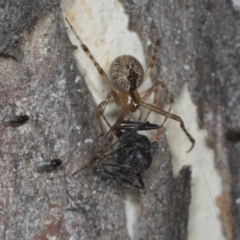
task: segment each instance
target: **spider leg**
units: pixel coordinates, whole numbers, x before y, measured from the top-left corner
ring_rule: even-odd
[[[157,39],[155,45],[152,57],[150,62],[148,66],[148,68],[144,76],[143,81],[144,82],[149,75],[156,61],[156,58],[157,54],[160,44],[160,39]]]
[[[115,102],[114,100],[110,100],[111,98],[112,96],[113,98],[114,93],[112,90],[107,96],[105,100],[105,101],[102,102],[98,105],[97,110],[96,116],[98,123],[99,126],[101,131],[100,136],[98,138],[104,134],[104,132],[101,120],[100,119],[101,116],[103,119],[109,127],[110,129],[111,127],[111,126],[104,115],[104,113],[105,109],[108,104],[111,104]]]
[[[156,91],[159,86],[161,86],[161,87],[166,94],[167,94],[169,99],[172,105],[173,102],[174,104],[174,99],[173,97],[168,90],[165,84],[161,81],[158,81],[154,83],[153,86],[144,92],[143,96],[141,96],[141,100],[144,101],[146,101],[150,96],[153,92],[156,92],[157,95],[157,91]],[[154,103],[155,103],[159,102],[157,100],[157,96],[154,96]]]
[[[121,126],[121,124],[126,115],[128,111],[128,109],[122,108],[122,110],[117,120],[114,125],[111,129],[109,133],[109,137],[105,144],[103,146],[99,151],[88,163],[78,170],[72,174],[72,176],[76,175],[79,172],[88,167],[89,167],[94,164],[101,155],[106,151],[113,140],[116,133],[120,128]]]
[[[107,141],[99,152],[91,161],[94,159],[97,159],[102,154],[110,144],[112,141],[117,131],[120,129],[121,125],[122,122],[126,115],[128,111],[128,109],[125,109],[123,108],[117,120],[109,132],[109,137]],[[95,163],[96,160],[94,160]]]
[[[119,89],[114,85],[112,81],[110,81],[103,69],[101,67],[95,59],[88,48],[83,42],[70,23],[68,19],[68,18],[65,17],[66,20],[71,29],[79,41],[81,46],[83,50],[88,56],[93,63],[97,69],[99,73],[102,77],[107,83],[111,88],[114,91],[119,91]]]
[[[154,101],[153,103],[159,108],[161,108],[158,98],[158,87],[160,86],[168,97],[170,102],[170,106],[168,110],[169,113],[171,109],[171,104],[175,103],[174,102],[174,98],[173,97],[168,90],[165,84],[161,81],[158,81],[154,83],[153,86],[143,93],[141,100],[145,102],[150,96],[154,91]],[[163,126],[167,119],[167,117],[166,116],[163,122],[160,126],[161,127]],[[149,110],[146,116],[145,120],[145,122],[148,117],[151,111]]]
[[[182,129],[191,142],[192,144],[191,148],[186,152],[190,152],[194,146],[195,142],[194,138],[192,137],[185,127],[183,120],[178,116],[170,113],[162,109],[150,104],[146,103],[142,101],[140,102],[140,106],[146,107],[148,109],[164,116],[168,118],[174,119],[174,120],[179,122]]]
[[[138,120],[140,123],[143,115],[143,111],[142,108],[138,108],[138,111],[140,112],[139,115]],[[145,117],[145,119],[146,119],[146,118]]]
[[[113,154],[118,152],[122,149],[126,147],[128,145],[124,145],[120,148],[114,151],[109,154],[105,154],[108,152],[118,143],[119,143],[122,138],[127,138],[129,135],[129,138],[132,134],[132,133],[143,130],[149,130],[158,129],[159,127],[158,125],[149,123],[150,122],[144,122],[144,123],[136,121],[129,121],[123,120],[120,129],[120,131],[117,131],[116,134],[115,134],[118,139],[102,154],[103,157],[108,158],[108,156],[113,155]],[[111,130],[105,135],[108,136]],[[124,135],[123,137],[123,132],[121,131],[124,131]]]

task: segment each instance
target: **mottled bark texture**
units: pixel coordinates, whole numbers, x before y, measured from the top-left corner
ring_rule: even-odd
[[[0,202],[1,239],[45,239],[49,236],[54,236],[58,239],[127,239],[121,191],[117,184],[104,182],[89,169],[72,178],[71,173],[88,161],[93,155],[96,146],[95,141],[99,133],[95,119],[96,106],[72,58],[72,48],[66,34],[60,9],[57,1],[11,1],[0,2],[0,91],[1,117],[13,114],[13,103],[17,105],[15,114],[26,113],[30,114],[30,121],[19,129],[0,128],[1,155],[0,168],[1,187]],[[161,46],[156,65],[152,74],[152,79],[160,79],[165,82],[174,96],[178,96],[184,84],[187,83],[193,99],[198,106],[200,117],[204,128],[208,129],[208,141],[215,152],[216,164],[222,175],[224,190],[223,199],[229,199],[236,226],[227,224],[233,239],[239,239],[240,218],[239,205],[240,178],[238,157],[240,149],[239,142],[232,142],[226,139],[224,134],[229,129],[239,129],[239,99],[240,61],[239,12],[235,11],[229,0],[213,1],[166,1],[127,1],[121,0],[130,19],[130,29],[138,33],[144,45],[147,60],[149,60],[153,44],[159,33],[161,38]],[[141,195],[142,203],[142,215],[140,221],[140,239],[187,239],[187,230],[188,210],[190,202],[190,168],[184,166],[177,179],[173,179],[171,167],[171,158],[164,135],[160,143],[164,152],[159,150],[150,169],[146,175],[145,183],[152,191],[147,190]],[[63,166],[51,173],[44,172],[40,174],[33,170],[32,165],[42,158],[62,158]]]
[[[96,106],[89,91],[76,66],[75,61],[72,56],[73,49],[66,34],[61,10],[57,1],[23,1],[6,1],[0,5],[1,40],[0,77],[0,103],[1,117],[16,114],[27,114],[31,117],[26,125],[15,129],[1,127],[0,141],[1,147],[0,176],[1,191],[0,198],[0,239],[48,239],[52,237],[59,239],[127,239],[123,206],[121,190],[112,187],[93,175],[90,168],[73,178],[72,173],[79,168],[91,158],[95,149],[95,140],[99,133],[96,126],[95,113]],[[64,165],[52,172],[37,173],[32,167],[33,164],[48,158],[61,158]],[[13,113],[15,103],[15,113]]]
[[[197,104],[201,123],[199,127],[208,130],[208,144],[215,152],[215,163],[222,177],[223,194],[216,200],[221,210],[220,216],[222,220],[224,232],[229,239],[240,239],[240,163],[239,159],[240,149],[240,139],[239,135],[240,125],[240,42],[240,10],[232,1],[226,0],[214,1],[208,0],[156,1],[123,1],[126,11],[130,16],[130,29],[137,31],[145,47],[146,56],[150,57],[149,41],[153,42],[156,38],[156,28],[160,34],[161,40],[161,46],[157,61],[157,66],[152,73],[152,79],[160,79],[166,83],[171,93],[177,97],[182,88],[183,84],[187,83],[193,100]],[[171,239],[184,239],[179,236]],[[153,219],[152,226],[157,220]],[[158,237],[149,237],[154,240]]]

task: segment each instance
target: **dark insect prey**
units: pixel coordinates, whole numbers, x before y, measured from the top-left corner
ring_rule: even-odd
[[[239,130],[229,129],[225,134],[226,139],[232,142],[236,142],[240,141],[240,132]]]
[[[62,161],[59,159],[54,159],[50,161],[43,161],[36,164],[35,165],[36,170],[41,171],[43,171],[52,170],[56,168],[62,164]]]
[[[2,126],[7,127],[17,127],[23,125],[29,120],[29,116],[25,115],[19,115],[17,116],[13,116],[4,118],[2,121]]]
[[[149,168],[152,162],[152,158],[158,146],[158,142],[154,142],[150,143],[149,139],[145,136],[138,133],[137,131],[146,130],[158,129],[160,127],[158,125],[147,122],[143,122],[123,121],[119,130],[117,131],[116,135],[118,139],[115,143],[111,145],[107,151],[100,158],[98,162],[101,173],[106,177],[129,185],[137,188],[144,189],[145,187],[143,180],[143,172]],[[112,163],[112,158],[113,159],[116,159],[116,163]],[[103,162],[107,158],[110,162]],[[114,145],[119,145],[114,149],[113,151]]]

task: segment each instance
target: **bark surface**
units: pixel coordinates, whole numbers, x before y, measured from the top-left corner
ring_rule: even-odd
[[[58,239],[129,239],[126,230],[122,189],[114,183],[104,181],[89,169],[72,178],[72,173],[90,160],[96,150],[96,139],[99,133],[95,116],[96,105],[72,57],[73,46],[69,42],[63,22],[63,17],[58,1],[11,1],[0,3],[0,105],[1,117],[17,114],[28,114],[31,120],[25,125],[16,129],[0,127],[1,160],[0,165],[0,181],[1,185],[0,204],[1,239],[47,239],[47,236],[54,236]],[[240,125],[240,111],[239,107],[240,93],[240,29],[239,10],[234,8],[231,1],[221,0],[217,3],[210,1],[152,1],[129,1],[121,0],[126,12],[129,16],[129,28],[137,32],[143,44],[148,62],[155,42],[160,34],[161,46],[151,78],[165,82],[172,94],[177,97],[186,82],[193,99],[197,106],[202,124],[199,128],[205,128],[208,132],[208,144],[214,149],[216,164],[222,176],[223,194],[219,199],[222,207],[222,217],[224,229],[229,239],[240,239],[240,218],[239,197],[240,187],[239,136],[233,141],[224,133],[239,133]],[[186,166],[181,170],[177,179],[173,178],[170,153],[164,135],[160,139],[161,150],[155,155],[153,163],[145,176],[145,185],[152,189],[141,192],[142,211],[139,234],[140,239],[187,239],[188,211],[191,197],[190,192],[191,168]],[[48,159],[61,158],[64,164],[55,171],[39,173],[34,170],[32,164]],[[234,224],[228,210],[230,205]]]

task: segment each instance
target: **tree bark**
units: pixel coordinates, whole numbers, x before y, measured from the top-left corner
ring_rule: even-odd
[[[11,115],[13,102],[17,105],[16,114],[30,114],[30,120],[26,125],[15,129],[1,127],[1,196],[1,239],[46,239],[50,236],[60,239],[111,239],[115,238],[126,239],[125,222],[121,192],[117,189],[112,188],[93,175],[91,168],[72,178],[72,173],[89,161],[95,151],[96,144],[91,144],[99,134],[95,117],[95,110],[96,106],[76,66],[75,61],[72,56],[72,47],[67,36],[60,7],[58,2],[40,1],[12,1],[11,3],[2,5],[1,21],[5,24],[1,31],[2,41],[1,74],[1,110],[2,116]],[[60,158],[64,164],[54,171],[39,173],[34,170],[32,164],[48,159]],[[17,40],[12,36],[17,36]]]
[[[0,127],[1,158],[0,165],[1,186],[0,205],[1,239],[47,239],[47,236],[54,236],[58,239],[128,239],[125,223],[124,206],[121,187],[112,182],[105,182],[89,168],[72,178],[72,173],[88,162],[96,151],[96,141],[99,131],[95,115],[96,105],[80,73],[72,56],[73,47],[68,39],[63,22],[63,17],[58,1],[12,1],[0,3],[0,80],[0,105],[2,117],[15,114],[29,114],[31,120],[25,125],[16,129]],[[208,144],[214,149],[216,164],[222,176],[223,194],[219,199],[222,210],[221,214],[225,231],[229,239],[240,239],[239,180],[239,141],[232,142],[224,136],[229,128],[239,132],[240,122],[238,101],[240,97],[239,78],[240,55],[239,40],[239,10],[235,9],[231,1],[223,0],[217,3],[210,1],[129,1],[121,0],[126,12],[130,16],[129,29],[138,32],[148,61],[155,41],[160,34],[161,46],[152,75],[152,79],[160,79],[165,82],[172,94],[177,97],[186,82],[193,99],[197,106],[202,125],[208,132]],[[145,177],[145,184],[150,190],[141,192],[142,211],[139,234],[139,239],[187,239],[188,212],[191,196],[190,192],[191,168],[186,166],[181,170],[177,179],[173,177],[170,152],[164,134],[160,141],[161,151],[154,157],[154,161]],[[52,172],[37,173],[31,166],[45,158],[61,158],[64,165]],[[18,106],[13,114],[13,104]]]
[[[240,89],[240,73],[239,69],[240,63],[239,43],[240,35],[240,21],[239,14],[240,8],[235,1],[228,1],[224,0],[216,2],[212,1],[177,1],[173,2],[165,1],[149,1],[144,5],[140,3],[133,4],[133,2],[122,0],[127,12],[130,16],[130,29],[137,31],[143,42],[145,48],[146,56],[150,56],[150,52],[147,43],[157,38],[153,29],[155,24],[161,36],[161,47],[160,51],[161,61],[157,60],[157,66],[153,75],[152,80],[159,78],[166,83],[171,93],[177,97],[184,83],[188,83],[188,88],[192,95],[192,99],[198,107],[198,112],[200,119],[200,128],[205,128],[208,132],[207,144],[214,150],[216,167],[220,173],[222,180],[221,184],[223,189],[222,195],[216,199],[220,209],[220,217],[222,221],[223,230],[228,239],[240,239],[240,207],[239,209],[240,176],[239,171],[240,167],[238,159],[240,149],[239,146],[240,113],[239,109]],[[166,70],[162,72],[161,64]],[[148,27],[145,25],[148,20]]]

